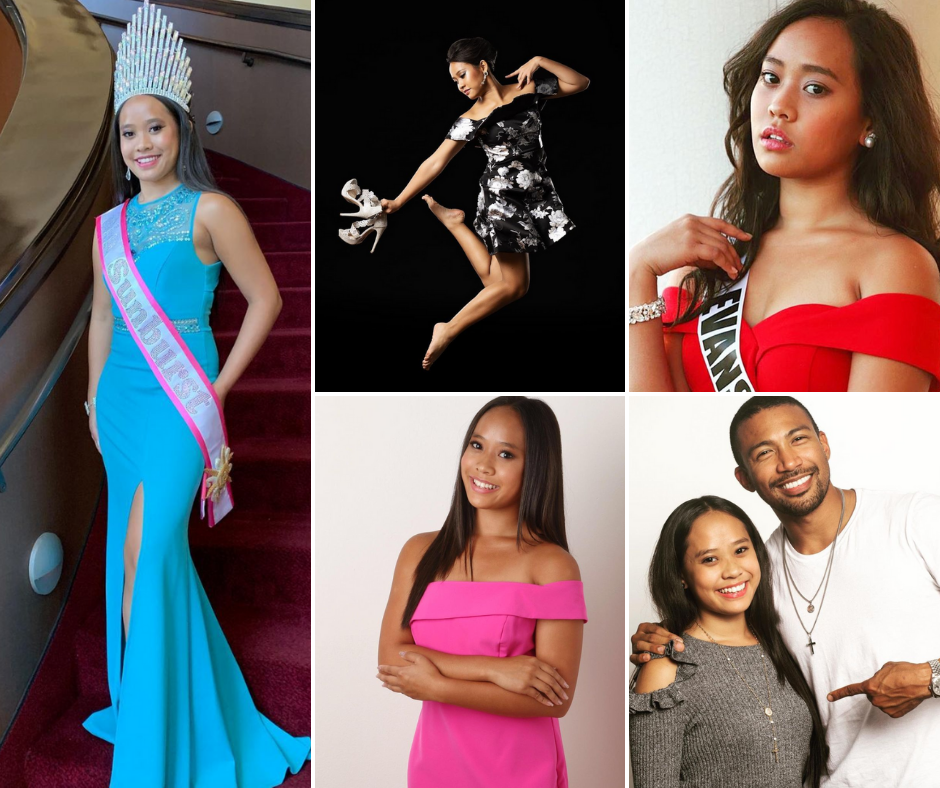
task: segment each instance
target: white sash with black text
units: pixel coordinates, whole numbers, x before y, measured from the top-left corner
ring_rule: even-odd
[[[755,388],[745,370],[740,349],[740,338],[748,273],[718,297],[708,310],[700,315],[698,327],[699,344],[715,391],[722,392],[734,391],[741,392],[754,392]]]

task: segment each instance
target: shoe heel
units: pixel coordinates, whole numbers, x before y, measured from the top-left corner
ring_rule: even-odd
[[[382,227],[375,230],[375,239],[372,250],[371,249],[370,253],[374,252],[379,240],[384,232],[386,228]]]
[[[363,206],[359,211],[348,213],[341,213],[340,216],[347,217],[369,218],[382,212],[381,206],[374,207],[370,206]]]

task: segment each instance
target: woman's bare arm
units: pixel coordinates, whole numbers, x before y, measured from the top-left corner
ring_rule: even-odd
[[[412,664],[398,655],[400,651],[414,651],[422,654],[432,661],[441,673],[447,677],[471,681],[488,681],[489,669],[495,657],[454,655],[415,645],[410,627],[401,627],[400,621],[412,587],[414,570],[427,548],[438,532],[427,532],[415,536],[408,540],[402,549],[395,569],[392,586],[381,626],[377,664],[403,667]]]
[[[662,317],[658,317],[650,320],[628,326],[630,355],[629,360],[629,391],[650,391],[671,392],[677,390],[669,367],[663,335]],[[636,306],[653,302],[658,298],[657,277],[640,262],[631,259],[629,277],[629,306]]]
[[[200,215],[210,235],[213,246],[219,258],[248,303],[248,307],[234,344],[213,386],[222,401],[250,363],[267,337],[282,307],[282,300],[272,273],[244,214],[231,199],[222,194],[206,193],[200,197]]]
[[[100,449],[97,425],[97,407],[95,400],[99,379],[110,351],[113,325],[113,314],[111,308],[111,295],[104,281],[97,241],[97,231],[93,235],[92,250],[93,272],[93,296],[92,309],[88,335],[88,361],[89,375],[87,393],[87,401],[90,407],[89,420],[89,428],[91,436],[100,454]]]
[[[391,202],[395,210],[400,209],[416,195],[424,191],[429,184],[434,181],[452,159],[466,144],[466,140],[454,140],[447,138],[441,144],[435,152],[419,166],[416,172],[409,182],[399,195]],[[382,200],[383,208],[390,201]]]
[[[531,674],[525,671],[532,666],[525,659],[505,658],[481,655],[456,655],[416,645],[409,627],[401,628],[400,621],[412,586],[415,567],[437,532],[430,532],[413,536],[404,546],[397,562],[391,591],[382,624],[378,656],[378,666],[409,667],[412,663],[401,656],[399,652],[415,652],[427,657],[444,677],[466,681],[500,683],[512,694],[530,692],[528,686],[533,684]],[[543,678],[533,683],[550,697],[557,697],[564,693],[561,684],[569,678],[556,664],[553,671],[545,670],[538,673]],[[509,665],[515,661],[526,663]]]
[[[576,87],[578,89],[571,91],[566,91],[565,95],[585,90],[590,85],[590,79],[571,68],[551,59],[541,56],[537,58],[539,68],[540,67],[550,72],[558,78],[559,82],[568,84]]]
[[[920,295],[940,303],[940,273],[931,254],[917,242],[901,233],[880,240],[870,264],[859,269],[859,289],[861,298],[883,293],[900,293]],[[852,357],[848,391],[890,391],[925,392],[929,390],[932,378],[929,372],[900,361],[856,352]]]
[[[548,706],[526,695],[509,692],[494,684],[444,678],[439,683],[434,700],[468,708],[505,716],[522,717],[546,716],[564,717],[573,702],[580,666],[584,622],[580,620],[564,619],[551,620],[539,619],[535,631],[535,656],[558,669],[567,682],[566,692],[569,698],[558,705]],[[550,560],[540,567],[537,581],[542,584],[563,580],[581,580],[576,560],[560,547]]]

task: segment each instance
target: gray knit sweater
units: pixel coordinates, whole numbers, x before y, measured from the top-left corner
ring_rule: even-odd
[[[724,647],[684,634],[685,651],[673,652],[670,642],[665,651],[679,665],[675,682],[653,693],[638,694],[630,690],[630,752],[635,788],[801,788],[804,763],[808,755],[812,726],[811,716],[805,704],[789,684],[780,685],[770,656],[765,656],[777,739],[779,763],[774,761],[772,728],[763,710],[768,693],[759,646]],[[758,703],[727,660],[722,647],[762,702]]]

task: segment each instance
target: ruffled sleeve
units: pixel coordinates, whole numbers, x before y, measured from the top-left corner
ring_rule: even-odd
[[[676,679],[674,683],[660,690],[640,695],[630,691],[630,716],[629,731],[631,767],[636,788],[676,788],[684,783],[681,778],[684,755],[685,732],[691,712],[684,700],[680,686],[696,671],[696,664],[687,653],[689,646],[687,641],[685,652],[673,652],[671,641],[666,647],[664,656],[653,654],[653,659],[669,655],[678,665]]]
[[[483,120],[473,120],[463,117],[459,117],[452,125],[447,133],[445,138],[461,141],[468,141],[473,139]]]
[[[541,68],[535,74],[533,80],[536,87],[535,92],[539,97],[543,98],[557,94],[559,85],[557,76]]]
[[[638,713],[647,713],[656,710],[669,709],[683,702],[683,697],[680,685],[694,675],[698,664],[688,655],[688,646],[684,652],[677,652],[673,650],[674,641],[670,641],[665,648],[664,655],[651,654],[652,659],[662,658],[667,656],[677,663],[677,672],[675,682],[661,689],[649,693],[637,694],[631,688],[629,703],[631,716]]]

